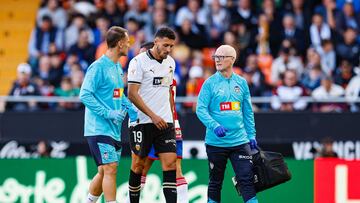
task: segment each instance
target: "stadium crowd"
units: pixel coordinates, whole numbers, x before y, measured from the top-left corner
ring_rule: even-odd
[[[233,46],[238,52],[235,70],[247,80],[252,96],[271,96],[271,103],[254,106],[256,110],[295,111],[309,110],[323,112],[359,111],[359,105],[346,103],[309,103],[300,97],[311,96],[316,99],[345,97],[356,98],[360,97],[360,69],[358,69],[360,53],[360,1],[352,0],[206,0],[54,0],[43,0],[37,14],[37,18],[28,44],[29,60],[18,66],[18,76],[9,95],[78,96],[87,67],[96,59],[102,56],[107,49],[104,36],[108,28],[113,25],[121,26],[127,29],[130,37],[131,47],[127,57],[122,57],[120,61],[126,74],[129,61],[138,53],[141,44],[152,40],[154,34],[159,27],[166,25],[175,29],[177,33],[177,42],[172,54],[176,62],[177,96],[197,96],[203,83],[215,70],[212,55],[219,44],[227,44]],[[6,110],[77,110],[83,107],[79,104],[64,102],[58,104],[46,103],[7,103]],[[182,110],[194,110],[195,103],[182,103]],[[283,102],[286,98],[295,102]]]

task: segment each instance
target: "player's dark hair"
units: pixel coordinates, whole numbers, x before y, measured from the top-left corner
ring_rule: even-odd
[[[141,44],[140,48],[145,48],[147,50],[151,49],[154,45],[154,42],[146,42],[142,44]]]
[[[167,27],[163,27],[159,29],[158,29],[155,35],[155,39],[156,37],[161,38],[166,38],[164,37],[171,39],[171,40],[175,40],[176,39],[176,35],[174,31],[171,28]]]
[[[116,46],[119,41],[124,39],[126,35],[127,31],[127,30],[121,27],[117,26],[112,26],[107,32],[106,37],[106,41],[108,48],[112,48],[116,47]]]

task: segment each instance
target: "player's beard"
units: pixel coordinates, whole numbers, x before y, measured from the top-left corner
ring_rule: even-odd
[[[167,55],[168,54],[165,54],[163,55],[159,47],[157,45],[156,49],[157,55],[162,59],[160,60],[166,59]]]

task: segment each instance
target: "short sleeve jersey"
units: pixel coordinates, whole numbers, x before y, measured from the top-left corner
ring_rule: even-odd
[[[138,55],[130,61],[129,65],[128,74],[128,84],[140,84],[139,94],[145,103],[152,111],[163,119],[168,123],[173,123],[173,118],[169,98],[170,100],[170,88],[172,85],[174,77],[175,65],[175,61],[171,56],[167,56],[167,58],[161,61],[156,60],[152,55],[150,51],[142,53]],[[152,121],[147,115],[140,111],[138,112],[139,123],[152,123]]]

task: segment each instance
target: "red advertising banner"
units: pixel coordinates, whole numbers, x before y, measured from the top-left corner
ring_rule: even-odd
[[[314,167],[314,203],[360,203],[360,161],[348,161],[339,159],[329,158],[321,158],[315,160]]]

